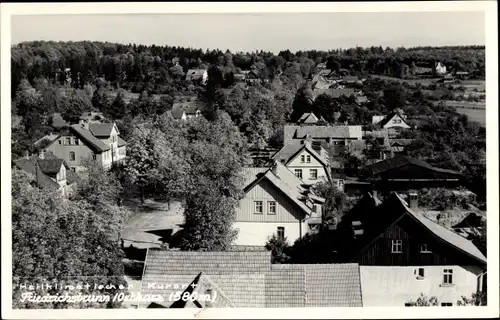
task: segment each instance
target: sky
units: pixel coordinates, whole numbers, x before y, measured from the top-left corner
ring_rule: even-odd
[[[460,45],[485,45],[485,17],[483,12],[395,12],[267,13],[225,13],[177,14],[51,15],[11,16],[11,44],[35,40],[78,41],[82,40],[177,46],[207,49],[228,49],[233,52],[262,50],[277,53],[281,50],[289,49],[293,52],[300,50],[325,50],[358,46],[367,47],[371,46],[396,47]]]

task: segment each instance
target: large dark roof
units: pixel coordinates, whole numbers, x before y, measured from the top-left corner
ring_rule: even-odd
[[[34,155],[26,159],[24,157],[13,161],[14,164],[20,169],[35,177],[35,180],[40,188],[52,190],[57,190],[61,187],[57,182],[48,176],[43,170],[40,164],[47,162],[51,164],[44,166],[52,172],[52,166],[55,162],[51,160],[41,160],[38,156]],[[60,161],[59,170],[62,164]]]
[[[89,130],[94,136],[99,137],[109,137],[115,125],[114,123],[90,123],[89,126]]]
[[[167,297],[173,291],[172,284],[187,286],[201,273],[200,279],[203,275],[210,284],[224,299],[223,305],[236,307],[362,307],[362,302],[359,265],[353,264],[272,265],[270,251],[244,252],[198,252],[164,251],[150,249],[147,253],[141,287],[141,294],[159,294]],[[150,283],[157,283],[157,288],[151,287]],[[159,288],[163,284],[170,284],[170,288],[166,286]]]
[[[110,146],[105,144],[94,136],[90,131],[85,128],[80,124],[70,125],[71,130],[91,149],[95,152],[101,153],[110,149]]]
[[[437,168],[430,165],[424,161],[406,156],[395,156],[397,157],[387,159],[367,166],[362,169],[371,176],[377,175],[383,172],[390,170],[410,164],[422,167],[432,171],[451,174],[456,175],[460,175],[460,173],[452,170]]]

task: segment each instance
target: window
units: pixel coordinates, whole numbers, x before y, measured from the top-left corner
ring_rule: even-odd
[[[305,155],[301,155],[300,158],[300,162],[303,163],[305,162]]]
[[[420,252],[423,253],[429,253],[430,251],[429,252],[427,244],[421,244],[420,247]]]
[[[316,169],[310,169],[310,179],[312,180],[316,180],[318,177],[318,170]]]
[[[392,240],[391,251],[393,253],[401,253],[402,251],[402,240]]]
[[[344,186],[344,180],[339,180],[338,183],[339,188],[343,188]]]
[[[424,268],[418,268],[417,279],[420,280],[424,279],[425,273],[425,272]]]
[[[277,214],[276,213],[276,202],[274,201],[268,201],[268,214],[273,215]]]
[[[444,302],[440,304],[442,305],[441,306],[449,307],[453,306],[453,303],[449,302]]]
[[[317,205],[315,204],[313,204],[312,209],[313,212],[317,213],[318,212],[317,209]]]
[[[298,177],[300,179],[302,179],[302,169],[296,169],[294,170],[296,177]]]
[[[257,214],[262,214],[263,212],[263,205],[262,201],[254,201],[254,213]]]
[[[393,123],[397,124],[401,123],[401,119],[395,119],[394,118]]]
[[[59,145],[62,145],[62,140],[60,140],[62,139],[58,140]]]
[[[306,157],[306,163],[311,163],[311,157],[312,156],[308,155]]]
[[[70,161],[74,161],[76,160],[75,151],[74,153],[73,151],[69,153],[69,159]]]
[[[96,154],[92,154],[92,159],[95,160],[97,159]]]
[[[75,139],[75,143],[76,145],[80,145],[80,140],[76,138]]]
[[[443,284],[446,285],[452,285],[453,283],[453,270],[451,269],[444,269],[443,272]]]
[[[66,137],[66,145],[71,145],[71,137]]]
[[[71,170],[74,172],[76,172],[76,168],[75,167],[71,167]]]
[[[278,238],[283,239],[285,238],[285,228],[283,227],[277,227],[277,234]]]

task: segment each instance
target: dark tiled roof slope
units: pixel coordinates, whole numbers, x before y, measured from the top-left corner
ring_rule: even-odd
[[[94,136],[99,137],[109,137],[111,134],[112,130],[114,126],[114,123],[90,123],[89,126],[89,130]]]
[[[96,152],[100,153],[106,151],[110,149],[110,146],[105,144],[94,136],[90,131],[80,125],[80,124],[70,125],[71,130],[91,149]]]

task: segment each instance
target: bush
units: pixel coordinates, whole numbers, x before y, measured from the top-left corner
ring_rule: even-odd
[[[288,262],[290,258],[289,256],[290,246],[286,238],[278,237],[277,235],[273,234],[268,240],[265,246],[267,250],[270,250],[272,254],[271,263],[276,264],[280,264]]]

